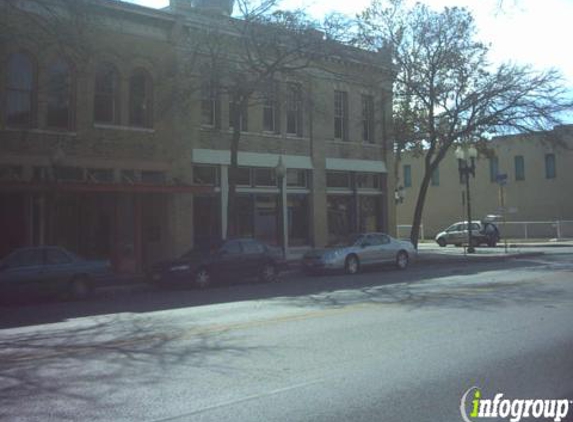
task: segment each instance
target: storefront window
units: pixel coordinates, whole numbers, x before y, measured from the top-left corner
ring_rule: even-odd
[[[350,179],[350,173],[346,172],[328,171],[326,175],[327,177],[327,187],[332,188],[351,188]]]
[[[238,237],[253,237],[254,233],[253,222],[254,222],[253,215],[253,198],[248,195],[240,195],[235,198],[235,210],[234,215],[235,235]]]
[[[267,243],[278,244],[278,195],[257,195],[255,199],[255,238],[263,242]]]
[[[297,187],[304,188],[308,187],[307,180],[307,171],[298,169],[287,169],[287,175],[286,173],[287,183],[287,187]]]
[[[217,167],[213,166],[193,166],[193,180],[195,184],[217,186],[218,184],[218,177]]]
[[[236,185],[239,186],[250,186],[252,185],[251,180],[251,169],[246,167],[238,167],[236,173]]]
[[[357,173],[356,176],[356,184],[357,188],[374,189],[380,189],[380,175],[375,173]]]
[[[379,230],[378,222],[380,221],[379,209],[380,199],[378,196],[361,196],[359,199],[359,207],[358,224],[359,232],[375,232]]]
[[[255,186],[270,187],[276,187],[277,185],[275,170],[270,168],[254,168],[255,174]]]
[[[83,169],[79,167],[61,166],[55,166],[54,169],[54,176],[56,180],[61,181],[84,181],[84,174]]]
[[[353,232],[352,228],[353,200],[353,196],[331,195],[327,195],[327,214],[328,222],[329,242],[331,242],[347,236]]]
[[[164,172],[158,171],[142,171],[141,174],[141,182],[143,183],[156,184],[165,184],[166,178],[166,176]]]
[[[299,246],[308,244],[309,226],[308,224],[309,218],[308,199],[308,195],[288,195],[288,237],[289,246]]]
[[[213,196],[196,196],[193,201],[194,233],[194,242],[196,247],[207,247],[211,245],[217,240],[221,238],[220,221],[220,203],[218,198]]]
[[[114,174],[112,169],[90,169],[92,168],[86,170],[86,178],[88,182],[97,183],[112,183],[114,180]]]

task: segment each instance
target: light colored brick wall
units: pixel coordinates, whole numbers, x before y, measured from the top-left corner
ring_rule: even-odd
[[[573,125],[561,127],[557,127],[554,131],[562,134],[568,147],[561,147],[548,141],[542,141],[540,136],[512,136],[495,139],[491,142],[491,146],[499,161],[499,174],[508,173],[508,182],[505,188],[505,201],[507,208],[514,208],[516,212],[507,213],[507,221],[540,221],[573,220],[573,195],[569,194],[573,177]],[[462,193],[465,189],[465,185],[460,183],[454,151],[450,151],[439,166],[440,185],[429,187],[422,220],[426,236],[431,236],[455,222],[467,219],[466,208],[462,206]],[[470,180],[470,187],[472,210],[472,218],[480,219],[489,214],[497,214],[500,204],[500,189],[498,184],[490,181],[490,170],[488,157],[480,156],[476,162],[476,176]],[[403,184],[403,166],[409,163],[412,167],[412,187],[406,189],[406,196],[403,204],[397,206],[397,224],[411,225],[421,179],[423,175],[423,159],[405,154],[399,164],[399,183]],[[557,178],[548,180],[545,176],[545,156],[549,153],[555,153]],[[514,158],[517,154],[523,156],[525,164],[525,180],[519,181],[515,179],[515,171]]]

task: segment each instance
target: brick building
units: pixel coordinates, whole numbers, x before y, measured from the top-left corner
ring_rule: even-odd
[[[223,236],[229,223],[235,225],[237,235],[252,236],[278,245],[280,226],[284,220],[286,246],[323,245],[331,239],[356,230],[394,230],[393,187],[387,168],[392,168],[390,143],[392,69],[386,53],[354,52],[351,57],[326,60],[318,68],[303,70],[300,79],[277,78],[276,102],[252,103],[244,119],[238,157],[237,211],[233,221],[227,221],[228,170],[230,162],[229,100],[224,94],[211,99],[202,88],[185,93],[185,101],[172,100],[179,79],[188,77],[184,65],[193,53],[179,35],[182,31],[229,26],[229,2],[172,0],[168,8],[157,10],[111,0],[83,0],[71,3],[85,7],[77,28],[67,24],[66,0],[53,0],[50,14],[34,0],[26,0],[15,7],[3,4],[0,21],[6,30],[0,41],[0,256],[15,247],[33,244],[58,244],[87,257],[110,259],[120,271],[139,271],[155,260],[181,253],[192,245]],[[282,188],[278,184],[275,168],[280,160],[287,169]],[[49,25],[60,17],[65,27],[51,33]]]
[[[515,238],[534,237],[532,238],[573,237],[573,198],[570,185],[573,180],[573,125],[561,125],[546,133],[520,134],[497,137],[488,142],[489,155],[481,154],[476,161],[475,178],[470,179],[472,217],[478,220],[490,215],[497,215],[503,234]],[[422,218],[425,236],[430,238],[453,223],[467,220],[467,210],[465,202],[465,184],[460,182],[457,160],[453,148],[441,162],[430,184]],[[399,184],[404,187],[404,201],[397,205],[397,224],[404,226],[400,236],[408,236],[414,213],[418,192],[423,174],[423,158],[406,152],[399,163]],[[503,192],[497,179],[497,175],[504,175]],[[504,214],[508,223],[504,227],[502,220]]]

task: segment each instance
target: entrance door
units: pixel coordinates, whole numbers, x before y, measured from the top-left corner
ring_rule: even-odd
[[[221,222],[219,200],[216,196],[195,196],[193,200],[193,210],[194,244],[197,247],[209,247],[209,245],[221,238],[220,221]]]
[[[27,245],[26,236],[26,227],[25,196],[18,194],[2,194],[0,197],[0,258],[6,255],[16,248]]]

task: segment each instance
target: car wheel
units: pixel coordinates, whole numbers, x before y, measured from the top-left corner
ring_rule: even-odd
[[[275,266],[271,263],[265,263],[261,268],[259,273],[259,277],[262,282],[269,283],[277,280],[277,270]]]
[[[81,276],[73,279],[70,284],[69,289],[69,293],[71,298],[77,300],[83,300],[87,299],[90,295],[92,291],[90,280],[86,276]]]
[[[211,283],[211,275],[208,269],[206,268],[200,268],[195,272],[193,281],[196,287],[200,288],[204,288],[208,287]]]
[[[441,238],[437,239],[437,244],[441,247],[445,247],[447,243],[445,239],[444,238]]]
[[[356,255],[350,255],[346,258],[345,263],[345,272],[348,274],[354,274],[358,273],[360,266],[358,258]]]
[[[398,269],[403,270],[407,268],[409,264],[409,259],[408,255],[405,251],[401,251],[397,254],[396,259],[396,265]]]

